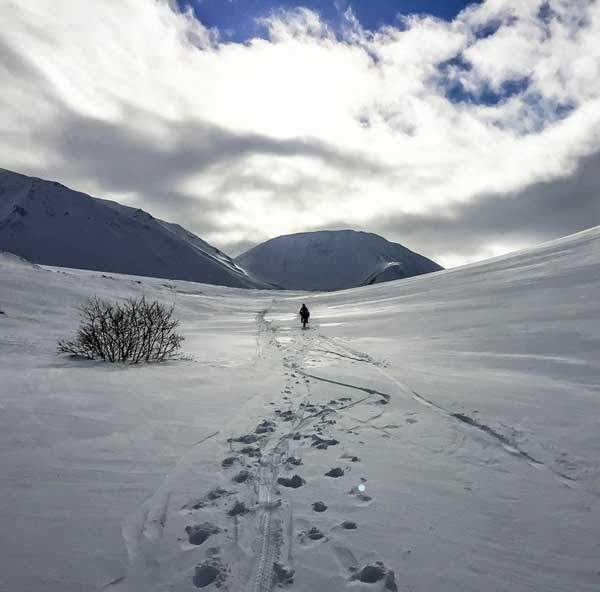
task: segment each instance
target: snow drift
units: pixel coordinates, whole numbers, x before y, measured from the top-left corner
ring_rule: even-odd
[[[331,291],[405,278],[440,270],[441,266],[399,244],[390,242],[375,234],[350,230],[308,232],[282,236],[267,241],[253,248],[236,258],[236,262],[265,281],[287,289],[319,291]]]
[[[0,249],[22,256],[34,263],[162,278],[187,280],[234,287],[269,287],[254,278],[227,256],[182,227],[156,218],[145,211],[124,206],[112,201],[95,198],[72,190],[58,183],[43,180],[0,169]]]

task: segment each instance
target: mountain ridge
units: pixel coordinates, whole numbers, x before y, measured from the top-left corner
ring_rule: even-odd
[[[438,264],[423,256],[373,233],[351,230],[326,230],[278,236],[258,245],[235,258],[230,257],[180,225],[157,218],[146,211],[74,190],[57,182],[25,175],[0,168],[0,251],[7,251],[38,264],[197,282],[243,288],[268,289],[292,289],[312,291],[333,291],[410,277],[443,269]]]
[[[252,276],[219,250],[179,225],[156,218],[147,212],[71,189],[57,182],[28,176],[0,168],[0,250],[11,252],[35,263],[41,264],[170,279],[176,279],[245,288],[271,288]]]

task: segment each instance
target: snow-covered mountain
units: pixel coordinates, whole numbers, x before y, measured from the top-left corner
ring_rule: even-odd
[[[249,250],[235,259],[237,263],[265,281],[287,289],[332,291],[400,279],[441,270],[441,266],[399,244],[390,242],[377,234],[347,230],[311,232],[280,236],[265,242]]]
[[[243,288],[267,287],[249,274],[226,255],[180,226],[156,218],[142,210],[124,206],[112,201],[96,198],[70,189],[60,184],[0,169],[0,251],[8,251],[40,264],[192,281]]]

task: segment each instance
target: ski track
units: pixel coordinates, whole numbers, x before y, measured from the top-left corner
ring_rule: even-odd
[[[273,579],[273,570],[274,564],[279,554],[279,542],[280,520],[273,516],[277,506],[275,499],[275,487],[279,466],[282,462],[283,452],[282,447],[285,451],[286,436],[280,438],[273,450],[267,457],[267,461],[260,467],[258,489],[258,503],[260,507],[259,513],[257,537],[255,543],[257,554],[253,562],[253,568],[247,592],[267,592],[271,590]]]
[[[533,467],[546,469],[551,473],[564,485],[569,488],[580,486],[577,480],[547,465],[524,450],[516,443],[488,425],[482,423],[466,414],[452,412],[435,402],[411,389],[385,370],[387,363],[376,361],[368,354],[347,348],[336,340],[330,340],[325,336],[321,336],[347,351],[347,355],[342,353],[331,350],[319,350],[321,351],[354,360],[371,364],[388,379],[396,384],[406,394],[425,407],[442,414],[451,420],[458,422],[462,425],[486,434],[490,439],[500,445],[502,449],[510,455],[521,459]],[[379,394],[389,396],[374,390],[353,385],[341,383],[328,379],[307,374],[315,379]],[[600,496],[596,491],[586,489],[587,492],[595,496]],[[387,432],[391,437],[395,435]]]
[[[165,477],[161,486],[148,498],[142,503],[140,507],[126,518],[121,530],[128,556],[129,564],[127,574],[114,580],[106,585],[105,589],[127,584],[128,579],[139,580],[140,572],[150,566],[150,571],[154,571],[158,564],[156,560],[156,546],[161,537],[166,524],[171,494],[170,483],[187,459],[197,447],[218,435],[220,431],[215,431],[196,442],[183,454],[173,468]]]
[[[370,364],[388,379],[397,385],[403,393],[430,410],[442,414],[452,421],[457,422],[461,425],[486,434],[490,440],[498,444],[505,452],[514,457],[519,458],[535,468],[542,468],[547,470],[551,473],[566,487],[579,487],[577,480],[547,465],[524,450],[515,442],[491,427],[463,413],[455,413],[445,408],[441,405],[411,389],[386,370],[387,363],[375,360],[367,354],[347,347],[341,343],[339,339],[333,340],[321,334],[321,338],[331,343],[333,347],[342,348],[343,352],[336,351],[332,349],[324,349],[316,350],[352,360]],[[361,390],[365,392],[389,396],[376,390],[344,383],[309,374],[305,374],[313,379]],[[600,496],[597,492],[586,489],[587,492],[595,496]],[[386,432],[389,436],[395,437],[394,433]]]

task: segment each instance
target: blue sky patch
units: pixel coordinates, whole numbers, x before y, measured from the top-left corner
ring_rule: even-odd
[[[471,0],[357,0],[351,2],[340,0],[306,0],[300,3],[289,0],[176,0],[182,9],[190,6],[199,20],[206,26],[219,28],[223,39],[233,41],[242,42],[257,36],[263,36],[265,32],[256,20],[268,16],[276,10],[303,7],[316,11],[335,30],[341,26],[343,13],[349,6],[365,29],[375,30],[384,25],[398,25],[398,16],[405,16],[411,14],[429,14],[447,20],[451,20],[468,5],[476,3]]]
[[[476,91],[471,91],[466,89],[459,80],[454,80],[446,87],[446,97],[454,103],[467,103],[475,105],[491,106],[495,105],[516,95],[523,94],[527,89],[529,85],[529,79],[525,77],[503,82],[499,88],[495,89],[486,84]]]

